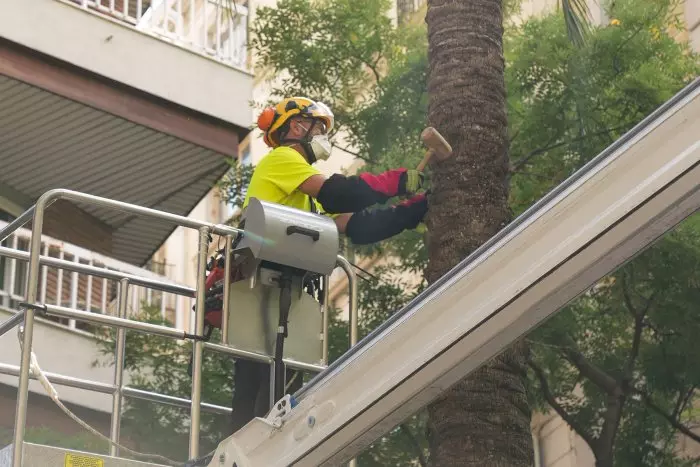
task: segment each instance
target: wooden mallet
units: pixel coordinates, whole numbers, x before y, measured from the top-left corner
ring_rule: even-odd
[[[418,172],[422,172],[428,163],[431,157],[434,155],[441,161],[448,159],[452,154],[452,147],[436,129],[432,127],[426,127],[421,134],[421,139],[428,149],[423,159],[417,167]]]

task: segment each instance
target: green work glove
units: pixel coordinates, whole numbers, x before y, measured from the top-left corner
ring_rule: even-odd
[[[424,179],[424,175],[420,172],[414,169],[408,169],[401,174],[400,185],[400,189],[403,194],[413,194],[419,191],[423,186]]]

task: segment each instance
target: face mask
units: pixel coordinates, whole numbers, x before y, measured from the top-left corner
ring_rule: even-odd
[[[315,135],[311,140],[309,144],[314,156],[316,160],[326,160],[329,158],[331,150],[331,144],[329,140],[327,135]]]

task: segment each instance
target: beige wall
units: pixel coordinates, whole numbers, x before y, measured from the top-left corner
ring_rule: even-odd
[[[586,443],[572,431],[560,417],[549,414],[536,414],[533,418],[533,442],[535,450],[535,467],[594,467],[595,459],[592,452]]]

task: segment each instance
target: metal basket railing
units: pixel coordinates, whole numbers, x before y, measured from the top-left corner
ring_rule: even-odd
[[[29,252],[0,247],[0,255],[29,262],[26,296],[21,311],[0,325],[0,336],[23,322],[20,331],[22,346],[20,367],[0,363],[0,373],[18,376],[19,380],[13,444],[13,467],[21,467],[26,419],[34,320],[37,313],[88,322],[117,328],[114,379],[114,384],[109,384],[45,372],[49,382],[113,395],[111,418],[110,441],[118,444],[121,421],[122,398],[126,396],[183,407],[190,409],[189,457],[196,458],[199,454],[200,422],[201,410],[218,413],[230,413],[231,409],[201,402],[202,356],[204,348],[235,357],[274,365],[273,357],[224,345],[228,328],[227,323],[222,323],[222,343],[203,342],[204,318],[205,273],[210,233],[225,237],[225,271],[229,273],[233,238],[244,230],[220,224],[214,224],[140,206],[64,189],[56,189],[44,193],[34,206],[0,230],[0,242],[31,220],[32,230]],[[40,255],[44,215],[47,208],[58,199],[109,208],[159,220],[199,231],[197,284],[196,289],[155,279]],[[192,391],[190,400],[123,386],[125,334],[127,330],[193,341]],[[118,317],[37,302],[39,269],[43,265],[77,272],[120,282],[117,300]],[[129,288],[131,284],[195,299],[195,328],[193,333],[174,328],[126,319]],[[350,263],[341,256],[337,256],[337,265],[342,268],[348,278],[350,301],[349,332],[351,345],[356,344],[358,335],[357,290],[356,277]],[[320,373],[328,362],[328,275],[323,286],[327,297],[322,305],[323,321],[323,335],[322,366],[285,359],[284,362],[289,368]],[[222,317],[228,317],[230,283],[224,280],[224,295]],[[118,450],[112,443],[109,455],[118,455]],[[270,393],[273,394],[275,378],[271,378]]]

